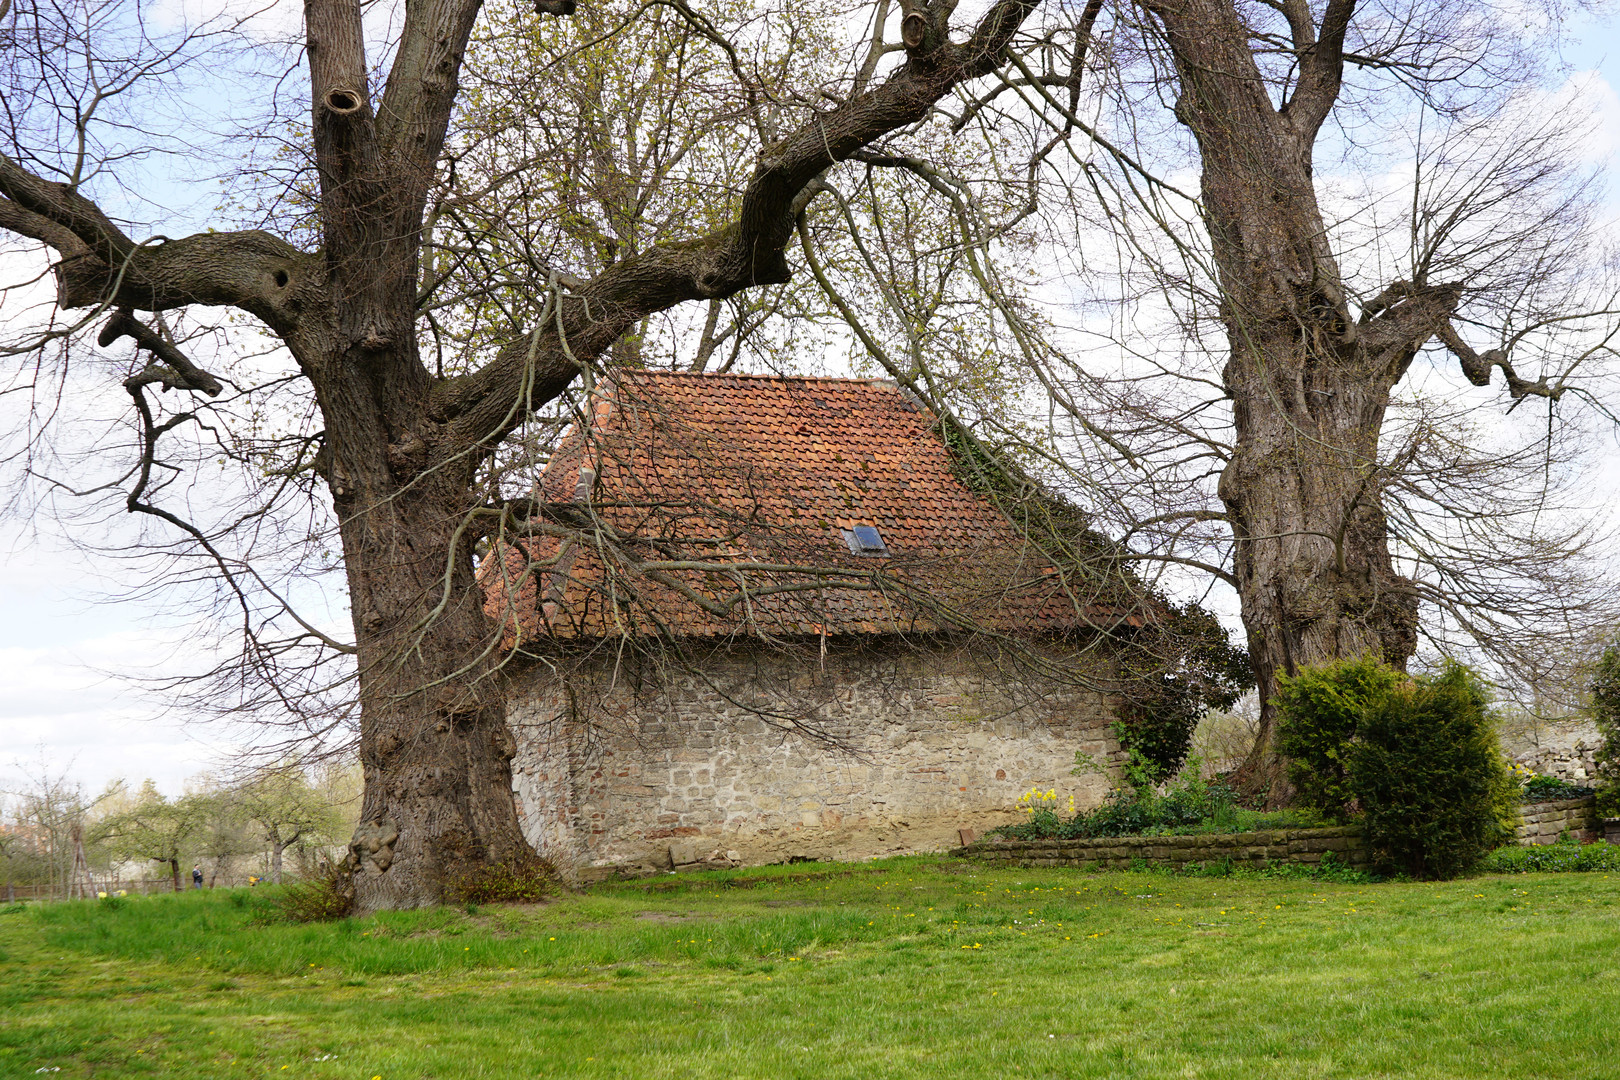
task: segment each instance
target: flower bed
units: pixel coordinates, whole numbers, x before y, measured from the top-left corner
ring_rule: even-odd
[[[1504,873],[1596,871],[1620,871],[1620,845],[1601,843],[1582,844],[1570,837],[1561,842],[1545,845],[1510,845],[1496,850],[1487,855],[1481,867],[1485,872]]]

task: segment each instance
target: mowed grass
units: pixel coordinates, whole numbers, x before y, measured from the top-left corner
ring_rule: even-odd
[[[309,926],[262,922],[263,893],[221,892],[44,906],[0,914],[0,1077],[170,1076],[371,1078],[556,1077],[1408,1077],[1620,1078],[1620,874],[1519,874],[1439,884],[1355,885],[1261,878],[985,869],[934,857],[695,875],[601,887],[539,906],[444,909]]]

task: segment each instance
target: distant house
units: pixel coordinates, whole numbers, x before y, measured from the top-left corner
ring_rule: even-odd
[[[1117,754],[1106,676],[1110,635],[1143,622],[1130,607],[1087,592],[954,474],[934,416],[890,382],[871,380],[623,372],[592,395],[589,419],[568,433],[540,480],[536,532],[495,544],[482,565],[489,611],[505,625],[504,647],[517,657],[508,712],[517,740],[514,782],[530,840],[567,873],[581,878],[717,861],[750,863],[936,849],[957,843],[960,828],[1013,819],[1012,803],[1033,785],[1095,803],[1107,786],[1101,774],[1073,776],[1077,752],[1104,763]]]

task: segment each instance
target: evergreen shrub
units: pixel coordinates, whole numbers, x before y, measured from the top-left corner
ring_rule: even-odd
[[[1620,817],[1620,646],[1610,646],[1604,652],[1598,664],[1591,687],[1591,709],[1602,740],[1595,754],[1595,763],[1598,776],[1597,810],[1605,818]]]
[[[1277,735],[1279,752],[1289,761],[1290,779],[1296,790],[1296,803],[1336,816],[1347,816],[1355,797],[1350,778],[1348,757],[1366,712],[1387,697],[1402,683],[1404,676],[1369,656],[1305,669],[1293,677],[1280,680]]]
[[[1351,788],[1363,814],[1366,842],[1376,866],[1422,879],[1450,878],[1475,869],[1488,852],[1510,837],[1518,800],[1517,788],[1509,776],[1488,710],[1488,695],[1477,677],[1462,665],[1450,664],[1437,677],[1406,682],[1369,707],[1346,757]]]
[[[1282,683],[1279,703],[1278,746],[1285,756],[1301,803],[1342,817],[1360,813],[1371,858],[1378,870],[1425,878],[1447,878],[1471,871],[1490,850],[1508,838],[1520,796],[1499,749],[1484,686],[1466,667],[1449,663],[1437,677],[1410,679],[1369,657],[1308,669]]]

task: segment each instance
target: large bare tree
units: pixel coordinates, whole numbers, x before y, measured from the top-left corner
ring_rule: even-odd
[[[1218,475],[1218,504],[1167,506],[1153,524],[1177,534],[1212,524],[1231,537],[1224,574],[1237,593],[1261,690],[1260,738],[1243,776],[1250,789],[1284,801],[1288,785],[1271,744],[1271,690],[1301,666],[1371,653],[1403,669],[1418,647],[1420,611],[1469,632],[1510,662],[1530,623],[1569,633],[1585,614],[1571,568],[1582,531],[1553,510],[1553,408],[1564,395],[1589,397],[1615,331],[1615,295],[1593,236],[1592,199],[1570,118],[1536,115],[1525,99],[1544,94],[1559,12],[1549,9],[1541,33],[1488,6],[1425,0],[1370,5],[1353,0],[1143,0],[1116,8],[1112,31],[1131,43],[1115,105],[1149,127],[1161,101],[1192,140],[1184,162],[1200,171],[1196,198],[1148,182],[1137,220],[1177,248],[1154,269],[1197,349],[1222,346],[1219,366],[1188,363],[1179,376],[1218,390],[1225,404],[1135,400],[1123,413],[1165,419],[1153,439]],[[1454,390],[1396,402],[1419,355],[1430,372],[1448,351],[1470,385],[1487,387],[1499,370],[1509,405],[1545,401],[1548,433],[1528,454],[1468,443]],[[1374,170],[1392,164],[1411,178],[1378,192]],[[1345,181],[1346,166],[1361,173],[1359,200]],[[1166,152],[1178,139],[1158,128]]]
[[[174,74],[183,48],[147,34],[137,5],[89,4],[81,14],[24,1],[11,14],[10,85],[34,111],[29,123],[13,123],[0,167],[0,227],[51,248],[59,310],[77,313],[49,339],[71,342],[71,330],[96,320],[104,349],[130,338],[148,359],[122,382],[138,418],[139,456],[125,486],[128,509],[153,516],[210,552],[215,537],[154,497],[164,481],[160,439],[198,416],[188,405],[165,411],[163,394],[218,396],[229,386],[175,343],[162,318],[204,304],[250,315],[284,346],[319,409],[312,466],[327,486],[337,519],[353,624],[353,645],[306,620],[296,635],[354,655],[359,684],[360,752],[366,780],[362,822],[351,849],[358,911],[435,903],[455,881],[491,865],[531,862],[512,799],[505,703],[488,675],[499,661],[474,575],[473,551],[488,507],[479,469],[502,443],[649,315],[688,301],[714,301],[787,279],[795,222],[825,171],[881,136],[915,123],[956,86],[991,74],[1038,0],[994,0],[971,29],[952,34],[952,3],[905,5],[895,60],[786,113],[796,120],[762,145],[743,190],[723,194],[729,210],[718,225],[609,258],[593,277],[552,275],[516,283],[541,299],[532,324],[508,332],[469,370],[440,373],[422,357],[424,217],[440,171],[468,41],[481,14],[479,0],[426,0],[405,4],[393,37],[371,41],[357,0],[311,0],[305,5],[303,50],[308,72],[307,150],[319,180],[309,194],[319,246],[301,247],[267,231],[209,231],[141,239],[92,197],[121,159],[116,142],[97,144],[91,99],[99,103],[142,82]],[[24,93],[31,64],[80,91],[55,98]],[[676,2],[662,5],[712,37],[720,33],[705,17]],[[251,573],[221,556],[232,590],[249,588]],[[574,0],[538,0],[539,13],[572,14]],[[113,43],[133,41],[122,64],[102,64]],[[77,55],[97,78],[64,70]],[[745,88],[751,76],[739,60],[731,73]],[[380,81],[373,65],[378,48],[388,63]]]
[[[1499,368],[1510,399],[1559,397],[1561,382],[1520,376],[1511,345],[1528,334],[1481,327],[1509,347],[1474,350],[1467,301],[1485,294],[1489,283],[1455,275],[1487,270],[1456,258],[1457,246],[1480,242],[1508,258],[1518,228],[1500,222],[1498,237],[1469,236],[1467,196],[1452,206],[1452,220],[1416,221],[1407,273],[1369,297],[1348,291],[1313,173],[1318,144],[1345,91],[1347,69],[1389,67],[1438,99],[1464,79],[1456,64],[1470,50],[1490,49],[1475,15],[1448,4],[1368,5],[1352,0],[1280,0],[1247,6],[1227,0],[1145,0],[1146,25],[1174,62],[1175,115],[1196,141],[1202,171],[1200,201],[1229,350],[1220,379],[1232,402],[1233,451],[1220,476],[1219,492],[1235,542],[1232,567],[1261,687],[1308,664],[1371,653],[1403,668],[1416,647],[1420,590],[1392,564],[1384,495],[1389,458],[1381,453],[1392,392],[1425,346],[1438,341],[1453,353],[1469,383],[1485,387]],[[1252,786],[1282,799],[1286,784],[1267,745],[1269,707],[1262,713],[1262,743],[1250,764]],[[1526,194],[1510,180],[1489,195]]]
[[[1612,423],[1607,385],[1620,309],[1579,83],[1562,87],[1555,51],[1571,7],[1547,3],[1535,15],[1453,0],[1092,0],[1048,26],[1041,48],[1018,51],[994,83],[950,103],[952,132],[995,132],[966,168],[944,155],[858,154],[869,169],[905,176],[957,242],[904,245],[926,231],[883,227],[895,204],[865,208],[819,242],[814,214],[802,239],[811,272],[872,356],[925,398],[974,418],[979,450],[1017,462],[1088,510],[1121,544],[1115,556],[1173,590],[1230,588],[1240,608],[1262,693],[1257,744],[1242,777],[1254,795],[1285,801],[1287,780],[1270,742],[1276,681],[1306,665],[1370,652],[1404,668],[1420,646],[1484,661],[1510,691],[1543,677],[1556,642],[1612,625],[1616,609],[1601,579],[1601,534],[1579,481],[1593,423]],[[954,378],[950,333],[968,327],[978,361],[1000,378]],[[821,244],[864,270],[865,284],[822,272]]]

